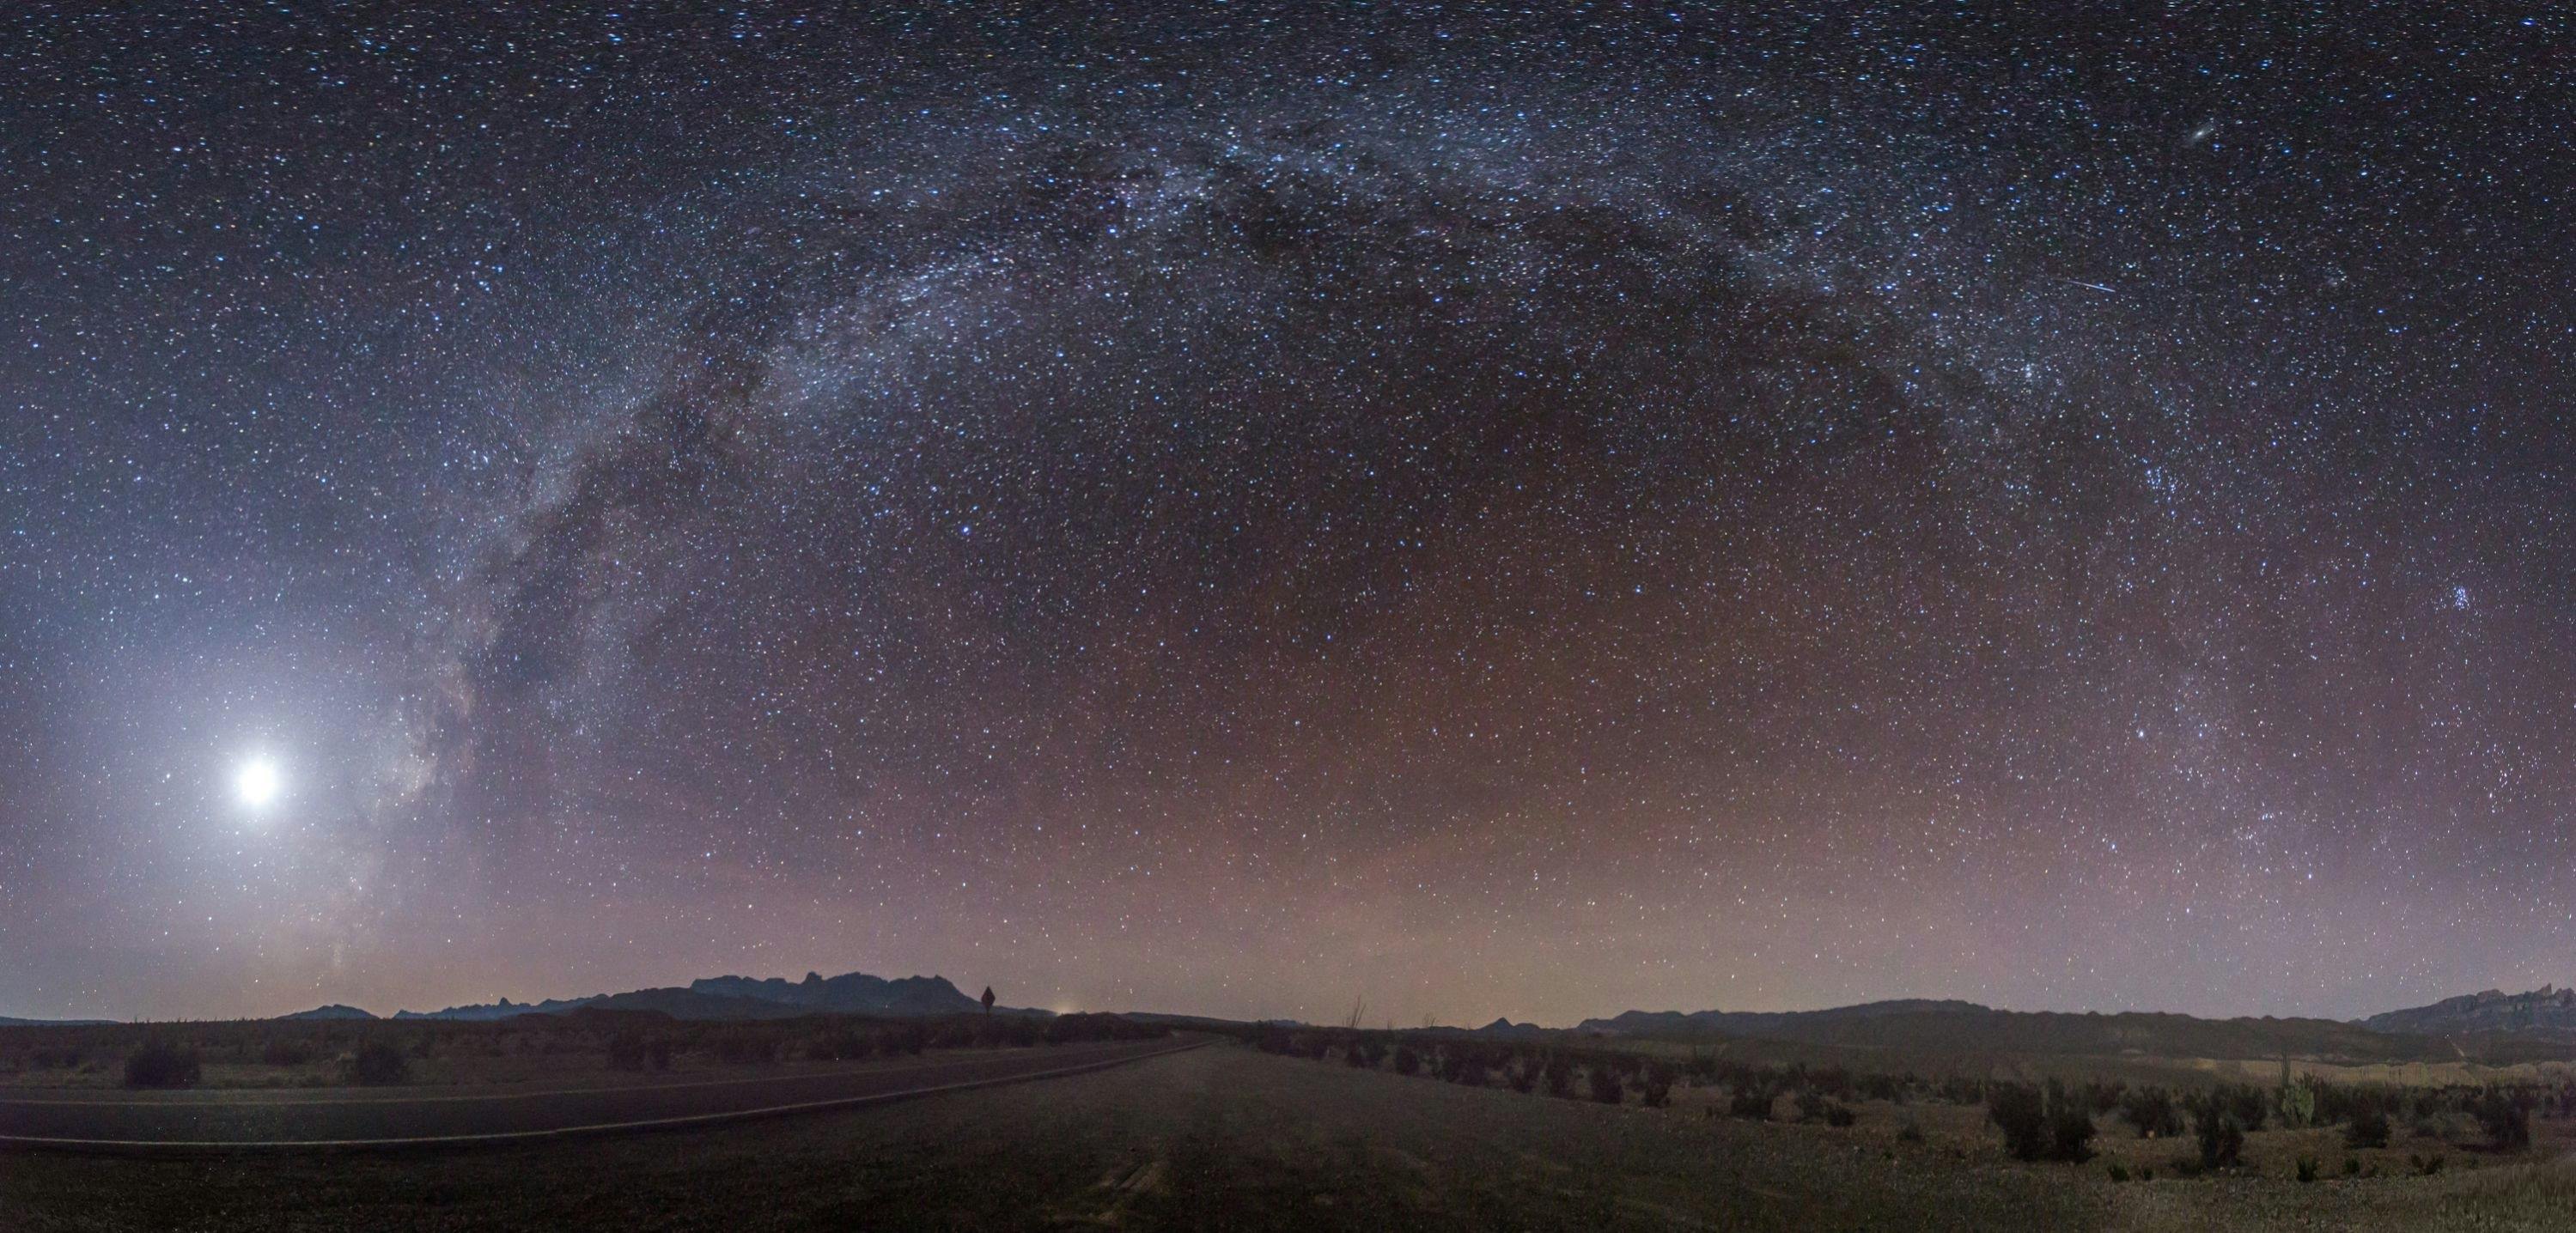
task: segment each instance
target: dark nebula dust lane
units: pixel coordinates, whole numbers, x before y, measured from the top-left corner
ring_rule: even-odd
[[[578,995],[728,972],[941,971],[1028,1005],[1335,1018],[1359,995],[1399,1019],[1568,1021],[1630,1007],[1768,1009],[1913,995],[2042,1007],[2351,1016],[2468,989],[2564,981],[2576,738],[2570,458],[2567,19],[2382,5],[2285,16],[2192,4],[2137,22],[1984,6],[1604,7],[1507,15],[1415,4],[551,11],[360,5],[19,7],[0,19],[0,1015],[202,1016]]]

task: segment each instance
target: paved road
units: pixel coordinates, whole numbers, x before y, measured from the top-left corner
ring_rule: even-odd
[[[454,1146],[628,1131],[848,1106],[1103,1068],[1203,1044],[1203,1040],[1176,1038],[991,1051],[964,1051],[842,1072],[654,1082],[589,1089],[468,1093],[451,1089],[134,1092],[19,1089],[0,1090],[0,1146],[100,1150],[395,1147]]]

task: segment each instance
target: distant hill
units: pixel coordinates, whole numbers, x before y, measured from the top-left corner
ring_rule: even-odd
[[[1806,1032],[1827,1024],[1898,1015],[1969,1013],[1994,1014],[1990,1007],[1958,1000],[1898,999],[1810,1011],[1786,1012],[1665,1011],[1651,1012],[1631,1010],[1609,1019],[1588,1019],[1577,1025],[1575,1031],[1613,1035],[1687,1035],[1696,1034],[1775,1037]]]
[[[981,1012],[981,1003],[941,976],[913,976],[890,980],[863,973],[851,973],[829,979],[809,971],[800,983],[778,978],[756,979],[732,975],[694,981],[689,987],[692,992],[723,997],[749,999],[795,1007],[804,1011],[909,1016]],[[1044,1013],[997,1007],[996,1013]]]
[[[0,1017],[0,1027],[50,1027],[99,1026],[112,1024],[118,1021],[102,1019],[33,1019]]]
[[[2530,992],[2509,994],[2494,990],[2448,998],[2429,1005],[2385,1012],[2360,1020],[2361,1025],[2379,1031],[2444,1036],[2483,1034],[2517,1034],[2576,1041],[2576,988],[2559,989],[2552,985]]]
[[[599,1001],[608,995],[593,995],[570,999],[550,999],[537,1003],[513,1003],[505,996],[495,1003],[456,1006],[430,1012],[397,1011],[391,1018],[398,1020],[494,1021],[527,1014],[567,1012]]]
[[[2452,1043],[2424,1035],[2383,1031],[2333,1020],[2256,1018],[2204,1019],[2180,1014],[2015,1012],[1950,1000],[1874,1003],[1808,1012],[1630,1012],[1607,1020],[1587,1020],[1579,1030],[1609,1035],[1679,1038],[1752,1037],[1849,1048],[1969,1054],[2141,1055],[2235,1059],[2276,1057],[2285,1051],[2298,1057],[2362,1062],[2454,1060],[2463,1054]]]
[[[513,1003],[506,997],[493,1004],[457,1006],[431,1012],[399,1011],[392,1017],[399,1020],[493,1021],[528,1014],[560,1014],[582,1009],[654,1011],[682,1019],[727,1020],[795,1017],[800,1015],[836,1013],[904,1017],[982,1013],[981,1004],[941,976],[888,979],[857,972],[826,979],[810,971],[800,983],[778,978],[758,979],[732,975],[695,980],[685,988],[659,988],[530,1003]],[[996,1014],[1047,1016],[1052,1012],[996,1006]]]
[[[378,1017],[365,1010],[341,1004],[328,1004],[317,1008],[278,1017],[284,1020],[373,1020]]]
[[[1549,1030],[1531,1023],[1515,1024],[1506,1018],[1499,1017],[1492,1022],[1474,1030],[1473,1035],[1506,1039],[1526,1039],[1543,1038],[1549,1034]]]

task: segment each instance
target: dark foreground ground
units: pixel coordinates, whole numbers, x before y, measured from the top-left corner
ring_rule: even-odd
[[[2097,1169],[2014,1164],[1967,1142],[1900,1143],[1861,1131],[1743,1122],[1462,1087],[1216,1046],[1108,1070],[842,1112],[620,1138],[399,1156],[258,1155],[172,1161],[0,1153],[0,1229],[706,1229],[1114,1227],[1136,1229],[2214,1228],[2562,1229],[2576,1219],[2576,1176],[2557,1163],[2434,1176],[2300,1183],[2269,1177],[2109,1183]]]
[[[202,1090],[155,1092],[0,1088],[0,1146],[30,1142],[53,1145],[288,1142],[397,1144],[464,1137],[577,1133],[678,1119],[713,1119],[837,1101],[857,1102],[931,1088],[1015,1080],[1190,1047],[1189,1040],[1076,1043],[1027,1049],[957,1051],[760,1076],[636,1078],[625,1084],[558,1089],[541,1082],[516,1090],[474,1092],[361,1089]]]

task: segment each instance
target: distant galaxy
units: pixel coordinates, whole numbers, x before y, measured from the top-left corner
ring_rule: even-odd
[[[2576,978],[2576,528],[2570,20],[2466,6],[1926,6],[976,5],[781,7],[30,4],[0,14],[0,1016],[200,1017],[571,996],[720,974],[940,973],[1015,1005],[1335,1019],[1358,996],[1398,1022],[1572,1021],[1625,1008],[1785,1009],[1917,995],[2019,1008],[2353,1015],[2480,988]]]

